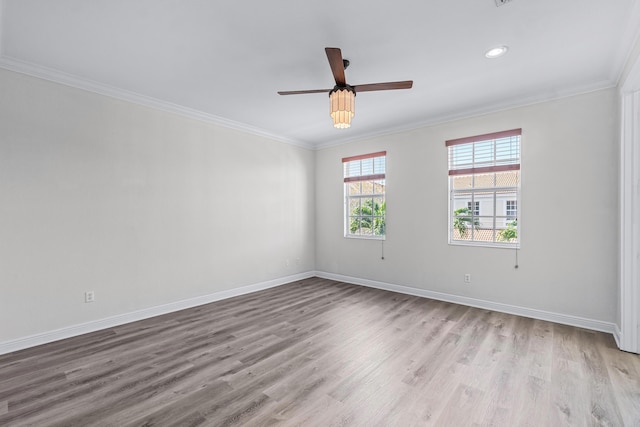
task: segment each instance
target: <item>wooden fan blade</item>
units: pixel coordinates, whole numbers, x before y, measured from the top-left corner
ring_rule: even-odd
[[[338,86],[344,87],[346,84],[346,80],[344,70],[344,64],[340,48],[334,48],[326,47],[325,50],[335,81]]]
[[[323,93],[327,93],[331,91],[333,89],[318,89],[314,90],[309,90],[289,91],[282,91],[276,92],[280,95],[291,95],[302,94]]]
[[[400,89],[408,89],[412,88],[413,83],[412,80],[407,81],[388,82],[369,84],[360,85],[356,85],[352,86],[356,93],[360,92],[371,91],[391,90]]]

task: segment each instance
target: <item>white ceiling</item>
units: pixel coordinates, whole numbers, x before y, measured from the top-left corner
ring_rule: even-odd
[[[190,115],[302,145],[320,147],[369,136],[603,88],[616,85],[640,25],[640,1],[634,0],[514,0],[498,8],[494,0],[396,0],[392,2],[361,0],[269,0],[2,0],[0,12],[0,66],[137,102]],[[347,83],[358,84],[413,79],[414,89],[359,93],[356,99],[356,112],[351,129],[338,130],[331,127],[327,94],[279,96],[276,91],[331,88],[334,84],[324,47],[340,47],[351,65],[346,72]],[[489,48],[504,44],[511,48],[503,58],[488,60],[483,55]]]

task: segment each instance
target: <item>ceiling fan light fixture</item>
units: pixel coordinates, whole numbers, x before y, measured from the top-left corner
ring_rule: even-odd
[[[351,121],[355,114],[355,91],[351,86],[347,85],[343,87],[336,86],[329,94],[330,102],[330,115],[333,120],[334,127],[340,129],[345,129],[350,127]]]
[[[389,82],[384,82],[350,86],[346,82],[344,70],[349,64],[348,60],[343,59],[341,51],[339,48],[326,47],[325,51],[336,84],[333,89],[318,89],[295,91],[279,91],[278,95],[288,95],[322,93],[329,93],[330,103],[330,114],[335,128],[342,129],[349,128],[351,124],[351,120],[355,114],[355,103],[356,87],[358,92],[379,91],[385,90],[408,89],[412,88],[413,84],[413,80]]]

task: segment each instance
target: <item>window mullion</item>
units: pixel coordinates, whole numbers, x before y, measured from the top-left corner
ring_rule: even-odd
[[[492,240],[495,244],[496,240],[496,224],[497,204],[497,193],[495,190],[493,193],[493,222],[492,231],[493,229],[492,236]]]

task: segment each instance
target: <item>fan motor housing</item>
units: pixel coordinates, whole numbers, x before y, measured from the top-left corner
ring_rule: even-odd
[[[357,95],[355,89],[351,86],[347,84],[343,86],[335,85],[334,87],[328,94],[328,95],[330,98],[332,94],[339,90],[343,90],[346,89],[354,94],[354,96]]]

